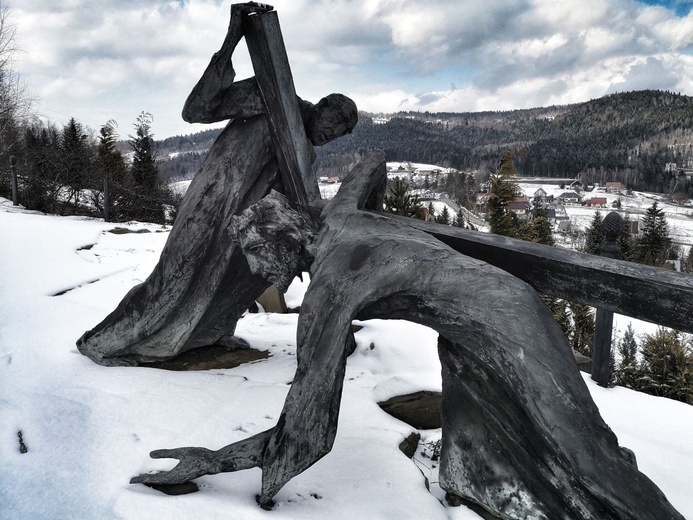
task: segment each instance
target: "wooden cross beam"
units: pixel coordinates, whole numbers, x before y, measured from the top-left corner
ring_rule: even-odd
[[[402,217],[386,215],[426,232],[463,254],[486,262],[502,269],[530,284],[539,292],[550,296],[583,302],[592,306],[693,334],[693,275],[562,249],[510,238]]]
[[[308,207],[310,203],[320,199],[320,195],[316,177],[312,172],[313,148],[306,135],[300,112],[292,75],[283,40],[276,10],[262,13],[253,13],[246,17],[244,31],[249,52],[259,87],[266,107],[271,135],[276,151],[282,179],[290,201],[302,216],[310,222]]]

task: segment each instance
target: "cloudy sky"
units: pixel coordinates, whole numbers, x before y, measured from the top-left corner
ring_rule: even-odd
[[[399,110],[458,111],[498,110],[580,102],[615,92],[649,88],[666,89],[693,96],[693,0],[275,0],[298,94],[314,102],[329,92],[342,92],[352,97],[363,111],[394,112]],[[155,138],[198,131],[204,125],[188,125],[181,120],[180,111],[188,93],[223,40],[228,25],[230,0],[0,0],[0,5],[11,8],[10,21],[16,25],[16,40],[21,50],[17,66],[36,101],[35,111],[61,125],[72,116],[94,130],[114,118],[123,137],[132,132],[132,124],[141,111],[153,113]],[[245,49],[239,48],[235,65],[239,79],[253,74]]]

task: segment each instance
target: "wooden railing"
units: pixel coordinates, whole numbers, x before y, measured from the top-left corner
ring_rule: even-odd
[[[598,309],[602,312],[617,313],[689,333],[693,333],[693,275],[633,263],[620,260],[562,249],[510,238],[396,216],[390,216],[435,237],[457,251],[500,268],[530,284],[539,292],[549,296],[582,302]],[[603,376],[593,370],[593,378],[604,385]],[[599,353],[609,363],[608,351]]]

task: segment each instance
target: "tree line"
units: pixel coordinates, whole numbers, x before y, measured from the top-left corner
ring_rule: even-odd
[[[693,196],[693,178],[684,174],[693,167],[693,97],[663,91],[648,90],[610,95],[580,104],[500,112],[460,113],[428,113],[402,112],[391,115],[387,124],[375,124],[374,114],[360,112],[359,122],[352,133],[316,149],[315,169],[318,176],[344,176],[365,154],[374,149],[382,149],[390,161],[429,163],[468,172],[494,173],[498,158],[507,148],[524,149],[523,157],[516,157],[517,175],[580,178],[587,184],[621,181],[630,189]],[[202,161],[209,146],[220,130],[214,129],[199,133],[172,137],[156,143],[163,156],[177,152],[161,166],[166,178],[190,177],[196,171],[194,160]]]
[[[363,113],[353,133],[318,149],[317,163],[319,168],[340,172],[355,158],[375,148],[384,150],[389,161],[409,161],[449,166],[463,171],[482,170],[493,173],[499,156],[509,148],[524,149],[525,154],[515,163],[520,176],[579,177],[588,183],[611,181],[621,181],[630,189],[668,193],[681,193],[693,198],[693,181],[682,172],[693,161],[693,97],[661,91],[648,90],[616,94],[579,104],[539,109],[488,113],[401,113],[393,115],[387,124],[374,124],[371,114]]]
[[[61,128],[52,123],[34,120],[19,126],[20,137],[12,148],[12,155],[16,158],[19,203],[28,209],[63,215],[108,216],[108,220],[119,221],[137,220],[150,222],[165,223],[173,218],[180,198],[160,179],[158,167],[153,152],[152,115],[143,111],[133,125],[134,133],[128,140],[131,151],[127,160],[118,147],[119,138],[116,121],[111,120],[102,125],[97,136],[92,135],[82,124],[72,118]],[[0,188],[0,195],[10,199],[10,177],[5,171]]]

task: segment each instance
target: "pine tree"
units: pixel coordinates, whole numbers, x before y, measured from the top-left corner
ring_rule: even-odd
[[[77,210],[79,206],[79,193],[86,188],[93,162],[92,147],[88,136],[85,132],[81,124],[77,122],[74,118],[70,118],[69,122],[63,128],[60,141],[60,149],[62,153],[62,157],[61,164],[63,168],[65,184],[69,187],[71,203],[73,207],[73,212]]]
[[[464,216],[461,210],[456,214],[453,224],[456,227],[464,228],[466,227],[465,220]]]
[[[131,170],[132,176],[137,185],[141,187],[145,193],[155,193],[158,186],[158,170],[153,153],[153,135],[151,131],[152,115],[143,111],[137,118],[137,122],[133,125],[136,131],[135,136],[130,136],[130,145],[134,152]]]
[[[587,231],[586,240],[584,248],[584,252],[592,254],[598,255],[601,247],[605,243],[605,238],[602,227],[603,219],[600,212],[596,211],[594,215],[590,226]]]
[[[570,338],[573,332],[573,327],[570,314],[568,308],[568,304],[565,300],[551,297],[544,295],[540,295],[542,300],[544,302],[566,337],[566,338]]]
[[[429,201],[429,203],[426,209],[427,215],[428,215],[427,220],[435,220],[436,215],[435,212],[434,206],[432,201]]]
[[[512,148],[505,151],[501,157],[497,174],[492,177],[490,195],[488,201],[490,227],[492,233],[505,236],[513,237],[517,236],[517,222],[509,208],[516,196],[517,192],[516,186],[507,179],[516,174],[516,170],[513,159],[516,151]]]
[[[399,215],[404,216],[421,219],[423,215],[422,206],[417,195],[411,195],[409,191],[409,186],[401,177],[396,177],[389,186],[388,190],[388,194],[384,199],[385,211]]]
[[[661,266],[665,264],[671,243],[669,235],[664,211],[657,207],[656,200],[651,207],[647,210],[642,222],[643,226],[641,235],[635,242],[633,254],[635,261],[648,265],[655,266]]]
[[[588,357],[592,357],[592,346],[595,330],[595,318],[593,310],[587,305],[579,302],[569,302],[569,307],[572,318],[573,329],[570,341],[572,348]]]
[[[25,166],[27,173],[26,183],[21,193],[21,203],[28,209],[36,210],[48,213],[58,213],[58,195],[62,189],[65,173],[61,165],[62,155],[60,148],[61,133],[53,124],[45,125],[40,122],[36,122],[26,127],[23,142],[23,154],[25,158]]]
[[[133,209],[133,217],[139,220],[161,223],[165,223],[164,197],[170,193],[160,185],[158,177],[158,170],[153,153],[153,135],[151,131],[152,115],[143,111],[138,117],[134,127],[136,132],[134,136],[130,136],[130,145],[134,152],[131,168],[131,176],[137,188],[135,195],[137,199]]]
[[[690,247],[689,248],[688,253],[683,262],[682,268],[682,272],[693,273],[693,246],[692,246]]]
[[[641,390],[652,395],[666,397],[688,403],[693,405],[693,357],[690,342],[677,331],[660,327],[655,334],[646,334],[642,345]]]
[[[620,248],[621,254],[621,259],[626,260],[630,260],[632,255],[633,245],[633,238],[631,230],[631,221],[627,214],[623,220],[623,225],[622,232],[618,239],[618,244]]]
[[[109,187],[109,218],[113,221],[122,221],[137,217],[132,214],[134,202],[133,187],[129,177],[128,167],[121,152],[117,147],[118,134],[116,130],[118,122],[110,120],[101,127],[98,139],[99,143],[97,147],[101,177],[100,182],[107,180]],[[98,198],[94,204],[105,203]]]
[[[618,344],[619,359],[615,372],[615,384],[634,389],[639,389],[639,367],[637,357],[638,346],[635,337],[634,331],[630,323],[627,328]]]
[[[519,227],[517,234],[518,238],[533,242],[551,246],[555,245],[552,226],[548,218],[548,210],[542,206],[538,201],[533,202],[532,218]]]
[[[118,134],[116,130],[117,126],[117,122],[113,120],[109,120],[106,124],[101,127],[100,131],[98,148],[97,149],[100,160],[103,176],[109,179],[123,184],[127,178],[127,167],[123,155],[117,147]]]
[[[435,222],[440,224],[449,225],[450,223],[450,213],[448,209],[447,205],[444,205],[443,209],[440,215],[436,216],[435,221]]]

